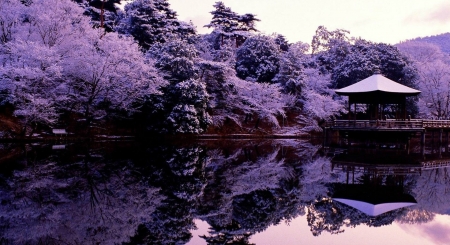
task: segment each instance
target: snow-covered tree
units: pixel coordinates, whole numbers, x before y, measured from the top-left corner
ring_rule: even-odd
[[[364,79],[374,74],[375,69],[379,69],[384,76],[403,85],[411,87],[416,87],[417,72],[410,59],[404,55],[394,46],[381,43],[374,43],[360,39],[355,41],[355,43],[349,47],[348,53],[339,64],[333,67],[332,75],[333,85],[337,88],[345,87]]]
[[[420,96],[420,100],[419,107],[424,116],[430,118],[450,118],[450,63],[446,63],[441,60],[436,60],[426,64],[422,64],[419,68],[420,73],[419,88],[422,92]]]
[[[196,79],[188,79],[188,80],[177,83],[170,84],[162,88],[163,94],[152,96],[147,103],[147,109],[150,115],[148,126],[151,132],[160,133],[171,133],[198,134],[203,132],[206,130],[207,126],[211,124],[211,120],[208,112],[207,112],[209,96],[204,83]]]
[[[290,45],[291,45],[286,39],[286,37],[280,34],[277,34],[275,39],[275,43],[279,45],[280,49],[281,50],[285,52],[288,51]]]
[[[22,5],[21,12],[14,12],[18,16],[26,16],[21,22],[16,24],[16,30],[10,37],[10,41],[2,46],[0,55],[3,62],[0,71],[3,75],[3,83],[11,84],[12,102],[17,109],[16,114],[24,119],[25,126],[33,126],[37,123],[51,124],[55,120],[57,108],[55,106],[56,101],[63,99],[65,91],[60,90],[67,83],[63,79],[63,62],[70,49],[72,42],[84,34],[85,28],[90,28],[87,20],[81,16],[81,9],[75,4],[69,1],[66,6],[64,2],[35,1],[28,6]],[[19,6],[14,6],[13,10]]]
[[[242,46],[237,49],[236,54],[236,63],[235,67],[238,77],[248,80],[260,82],[271,82],[271,81],[279,71],[281,52],[279,47],[271,36],[257,35],[247,39]]]
[[[285,112],[284,107],[293,101],[290,96],[282,94],[280,86],[275,84],[249,82],[236,77],[234,70],[226,63],[204,61],[200,65],[199,78],[206,83],[207,90],[210,95],[210,106],[213,110],[212,119],[213,117],[213,124],[217,127],[221,127],[225,122],[229,120],[242,127],[242,123],[252,118],[256,129],[260,121],[265,121],[274,126],[279,128],[278,117],[285,117]]]
[[[189,80],[178,83],[174,86],[172,90],[167,92],[171,98],[176,99],[175,104],[169,114],[167,120],[169,130],[178,133],[193,133],[197,134],[203,132],[210,123],[211,125],[211,120],[207,110],[208,94],[205,85],[198,80],[189,79]]]
[[[149,52],[149,56],[156,58],[155,66],[165,73],[165,77],[170,81],[167,85],[161,88],[162,94],[152,98],[149,106],[152,114],[154,115],[152,130],[161,132],[184,133],[202,133],[210,123],[209,115],[206,111],[209,97],[204,82],[197,79],[198,73],[195,63],[197,60],[197,51],[194,46],[182,40],[171,40],[165,43],[154,45]]]
[[[70,107],[76,111],[82,113],[88,121],[97,118],[101,118],[107,115],[109,110],[117,110],[121,111],[132,112],[137,109],[133,107],[136,102],[142,104],[143,97],[149,94],[156,93],[158,88],[165,83],[159,76],[154,68],[149,65],[138,48],[130,39],[118,37],[115,33],[102,34],[95,37],[90,40],[93,46],[83,47],[79,48],[84,51],[79,54],[74,53],[66,61],[65,71],[70,79],[70,87],[73,89],[70,98]]]
[[[290,94],[299,95],[301,94],[304,87],[304,81],[305,77],[304,73],[304,69],[309,58],[306,54],[307,50],[309,49],[309,45],[299,42],[287,46],[287,48],[280,58],[280,66],[278,74],[274,77],[273,82],[278,83],[283,87],[283,91]],[[280,49],[282,49],[283,45],[288,45],[279,40]]]
[[[187,41],[183,40],[176,39],[163,43],[155,44],[149,51],[147,55],[150,57],[155,59],[155,66],[166,74],[165,78],[173,82],[178,82],[193,78],[197,75],[197,71],[195,66],[196,60],[198,56],[198,52],[193,44],[189,44]]]
[[[148,50],[154,43],[163,43],[173,38],[178,38],[187,39],[196,33],[195,29],[190,23],[186,23],[177,19],[177,13],[170,8],[170,3],[166,0],[136,0],[129,3],[125,6],[125,16],[121,21],[121,26],[118,28],[120,33],[133,36],[143,50]]]
[[[0,71],[4,71],[3,75],[5,84],[10,84],[11,102],[16,107],[15,115],[24,119],[24,126],[34,128],[39,124],[50,125],[54,123],[57,118],[57,110],[55,102],[63,98],[62,94],[58,91],[62,82],[62,76],[61,57],[57,55],[57,49],[38,42],[12,41],[5,44],[6,50],[4,66],[0,68]]]
[[[334,90],[330,88],[331,80],[329,75],[323,75],[319,70],[310,68],[305,70],[304,75],[305,76],[302,93],[299,97],[299,102],[301,106],[303,113],[300,118],[307,126],[303,129],[307,131],[314,130],[319,130],[320,128],[319,122],[323,120],[329,120],[333,117],[346,112],[345,101],[341,98],[334,98],[335,96]]]
[[[212,6],[216,9],[214,11],[210,12],[213,16],[211,22],[204,27],[213,28],[215,32],[219,33],[220,42],[219,46],[223,45],[225,39],[230,39],[234,40],[235,47],[238,47],[246,40],[251,32],[256,32],[257,30],[255,27],[256,22],[259,21],[254,14],[249,13],[242,15],[240,15],[234,12],[228,7],[226,7],[222,1],[218,1]]]
[[[437,45],[420,42],[405,42],[397,45],[398,48],[414,60],[419,73],[418,84],[419,90],[422,92],[418,103],[420,111],[423,117],[427,117],[448,118],[450,115],[450,63],[448,56],[443,53]]]
[[[37,0],[22,8],[21,16],[26,16],[26,20],[17,24],[17,30],[8,42],[2,45],[0,55],[2,62],[0,69],[2,73],[2,80],[11,93],[12,102],[17,110],[15,115],[23,117],[26,123],[40,122],[44,124],[51,124],[59,113],[68,112],[82,114],[88,122],[94,118],[101,118],[115,110],[129,112],[136,110],[136,106],[142,103],[144,95],[156,93],[159,86],[164,82],[144,57],[130,38],[119,37],[116,33],[105,33],[101,30],[93,29],[89,22],[89,18],[83,15],[83,10],[76,4],[68,0],[58,1],[49,1]]]
[[[224,3],[220,1],[218,1],[212,6],[216,9],[214,11],[210,12],[213,16],[211,22],[204,27],[213,28],[217,30],[218,30],[224,35],[230,34],[237,28],[238,24],[238,14],[234,12],[228,7],[226,7]]]
[[[225,39],[222,41],[218,41],[221,35],[218,31],[214,31],[209,34],[203,35],[201,37],[195,44],[197,48],[200,53],[200,57],[206,60],[217,62],[224,62],[230,64],[235,64],[235,57],[236,47],[232,39]]]
[[[24,16],[19,15],[24,11],[24,5],[18,1],[12,0],[1,0],[0,3],[0,44],[3,44],[11,40],[14,34],[15,34],[15,30],[18,24],[23,20]]]
[[[315,34],[311,42],[312,54],[316,54],[322,52],[328,52],[332,50],[338,51],[337,50],[342,48],[346,43],[350,43],[352,39],[348,37],[349,31],[341,29],[333,30],[335,31],[330,31],[324,26],[319,26],[316,30]]]

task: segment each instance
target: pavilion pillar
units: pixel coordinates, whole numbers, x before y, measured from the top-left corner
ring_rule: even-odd
[[[379,104],[376,104],[375,107],[375,119],[378,120],[379,118]]]
[[[346,183],[348,186],[349,182],[349,166],[347,166],[346,171],[347,169],[346,174]]]
[[[351,104],[349,100],[348,105],[348,120],[351,120]]]
[[[425,136],[426,132],[424,129],[421,133],[421,152],[422,156],[425,156]]]
[[[380,112],[379,111],[380,116],[380,120],[383,120],[384,116],[383,114],[384,106],[383,104],[379,104]]]
[[[403,118],[402,119],[406,120],[406,103],[405,101],[402,105]]]
[[[402,116],[401,109],[402,108],[400,104],[397,104],[396,107],[396,120],[401,119],[401,114]]]
[[[439,158],[442,158],[442,152],[443,141],[442,139],[443,135],[443,131],[442,127],[439,131],[439,145],[438,143],[439,147]]]
[[[445,134],[445,152],[448,152],[448,131],[446,131]]]
[[[407,155],[411,154],[410,153],[410,137],[408,136],[406,144]]]

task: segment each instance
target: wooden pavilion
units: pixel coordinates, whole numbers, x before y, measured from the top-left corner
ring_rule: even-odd
[[[343,141],[347,146],[354,145],[359,145],[355,142],[364,142],[370,144],[382,145],[376,142],[392,141],[390,142],[406,142],[406,148],[409,149],[409,139],[420,132],[421,151],[423,156],[425,153],[426,133],[431,133],[431,138],[434,139],[434,132],[438,132],[439,145],[442,145],[445,140],[447,147],[450,145],[449,137],[450,129],[450,120],[418,119],[412,119],[406,116],[406,101],[407,97],[420,95],[421,91],[408,87],[393,81],[385,77],[379,73],[375,74],[352,85],[339,89],[335,90],[336,94],[349,97],[348,104],[348,120],[334,119],[325,122],[323,125],[324,146],[327,146],[330,139],[333,139],[332,145]],[[357,113],[357,104],[366,105],[366,113]],[[388,107],[392,108],[388,113],[395,118],[386,118],[385,110],[383,110]],[[341,136],[346,139],[341,141]],[[445,139],[443,134],[446,133]]]
[[[400,84],[389,79],[378,73],[377,73],[359,82],[335,91],[339,95],[349,96],[348,110],[349,112],[349,120],[354,119],[356,120],[356,110],[357,104],[363,104],[367,105],[367,114],[369,120],[380,120],[384,119],[383,110],[385,106],[389,105],[395,108],[395,118],[406,120],[406,97],[415,96],[421,93],[420,91]],[[353,104],[353,114],[351,107]]]

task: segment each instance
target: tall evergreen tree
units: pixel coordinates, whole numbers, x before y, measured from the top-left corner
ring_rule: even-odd
[[[177,18],[177,13],[170,8],[170,5],[167,0],[137,0],[130,3],[125,6],[125,18],[121,20],[121,25],[119,29],[119,33],[127,34],[133,36],[143,50],[148,50],[154,43],[164,43],[173,38],[179,38],[186,39],[195,35],[196,31],[192,24],[180,21]]]
[[[212,20],[211,20],[210,24],[206,25],[205,26],[205,27],[212,28],[219,31],[225,35],[231,34],[237,28],[238,24],[238,19],[239,17],[237,13],[233,12],[230,8],[225,6],[223,2],[219,1],[220,2],[216,2],[213,6],[215,10],[210,12],[213,16]]]
[[[223,2],[219,1],[212,6],[216,9],[210,12],[213,16],[210,24],[205,25],[205,27],[212,28],[216,31],[220,33],[221,43],[223,44],[225,38],[231,38],[235,39],[236,45],[237,47],[241,45],[247,38],[249,32],[254,32],[258,31],[255,27],[255,23],[260,20],[256,18],[256,15],[248,13],[243,15],[239,15],[231,10],[230,8],[225,6]]]
[[[84,15],[91,16],[91,21],[94,27],[103,27],[108,32],[114,31],[118,23],[119,18],[118,13],[118,9],[115,4],[120,4],[120,0],[72,0],[77,3],[84,8]]]
[[[149,108],[152,115],[152,123],[151,130],[157,132],[184,133],[200,133],[204,131],[210,122],[209,116],[206,110],[209,95],[206,90],[205,84],[197,79],[197,69],[194,64],[198,54],[194,46],[182,40],[170,40],[162,44],[155,44],[150,50],[148,54],[156,60],[155,66],[165,73],[165,78],[171,82],[161,89],[163,94],[154,96],[149,104]]]

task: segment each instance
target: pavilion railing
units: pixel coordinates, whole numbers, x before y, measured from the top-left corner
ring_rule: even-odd
[[[343,172],[349,171],[354,172],[367,173],[381,175],[403,175],[416,174],[420,174],[423,166],[408,166],[378,165],[371,165],[360,163],[342,162],[336,161],[332,161],[332,170],[345,171]]]
[[[398,129],[415,129],[438,128],[450,128],[450,120],[430,120],[416,119],[402,120],[388,119],[386,120],[333,120],[325,122],[325,127],[334,128],[347,128],[351,129],[366,128],[375,128]]]

